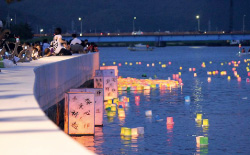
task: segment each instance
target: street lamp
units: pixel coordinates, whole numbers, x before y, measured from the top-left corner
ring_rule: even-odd
[[[80,36],[82,36],[82,18],[80,16],[78,19],[81,23],[81,31]]]
[[[40,29],[40,34],[45,30],[41,29]]]
[[[133,32],[135,32],[135,23],[136,17],[134,17],[133,22]]]
[[[196,18],[198,21],[198,31],[200,31],[200,16],[198,15],[197,14]]]
[[[246,15],[243,15],[243,33],[245,30],[245,19]]]

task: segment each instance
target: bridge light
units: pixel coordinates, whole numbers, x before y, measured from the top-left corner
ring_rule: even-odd
[[[198,16],[197,14],[196,19],[199,19],[199,15]]]

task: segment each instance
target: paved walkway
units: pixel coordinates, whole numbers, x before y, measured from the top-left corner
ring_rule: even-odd
[[[49,120],[39,106],[34,96],[33,90],[35,79],[34,68],[45,64],[58,62],[63,60],[72,59],[84,55],[75,55],[73,56],[47,57],[28,63],[18,63],[18,65],[12,68],[4,68],[0,74],[0,154],[5,155],[27,155],[31,154],[34,155],[47,155],[54,154],[52,155],[75,154],[94,154],[83,147],[72,139],[57,127],[53,122]]]

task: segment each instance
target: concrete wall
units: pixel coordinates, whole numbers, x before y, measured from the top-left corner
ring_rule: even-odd
[[[44,110],[48,109],[51,106],[62,100],[64,97],[64,93],[68,91],[71,88],[76,88],[78,87],[88,80],[92,79],[96,70],[99,69],[99,53],[89,54],[80,56],[73,59],[70,59],[44,65],[34,68],[35,75],[34,94],[41,108]]]
[[[56,56],[44,58],[26,63],[18,63],[17,66],[10,68],[3,68],[0,74],[0,147],[1,145],[0,154],[3,155],[34,155],[32,154],[43,155],[57,154],[61,155],[78,154],[95,154],[82,146],[61,130],[45,115],[44,110],[51,105],[62,99],[64,92],[71,88],[78,86],[85,82],[85,80],[91,78],[94,74],[94,70],[99,67],[99,53],[89,53],[91,54],[66,56]]]

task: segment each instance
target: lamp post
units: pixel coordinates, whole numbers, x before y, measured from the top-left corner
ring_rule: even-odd
[[[133,20],[133,33],[135,30],[135,23],[136,17],[134,17]]]
[[[243,15],[243,34],[245,30],[245,19],[246,15]]]
[[[42,29],[40,29],[40,33],[41,35],[44,30]]]
[[[198,31],[200,31],[200,16],[198,15],[197,14],[196,18],[198,21]]]
[[[82,36],[82,18],[80,16],[78,19],[81,23],[81,31],[80,36]]]

